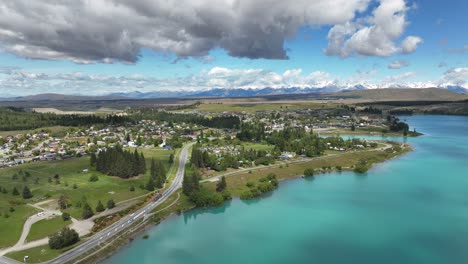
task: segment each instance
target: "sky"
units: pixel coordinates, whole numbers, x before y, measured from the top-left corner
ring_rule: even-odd
[[[351,88],[360,85],[370,88],[404,87],[413,88],[458,86],[468,88],[468,1],[462,0],[265,0],[45,0],[38,1],[22,0],[1,0],[0,5],[0,97],[5,97],[49,93],[92,95],[104,95],[120,92],[145,92],[244,88],[327,87]]]

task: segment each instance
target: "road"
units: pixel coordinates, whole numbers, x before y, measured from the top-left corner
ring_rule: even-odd
[[[2,256],[0,256],[0,264],[19,264],[23,262],[19,262],[15,260]]]
[[[144,218],[145,214],[150,212],[159,205],[165,201],[168,197],[181,188],[185,170],[185,166],[188,158],[188,150],[193,143],[184,146],[180,153],[178,170],[175,177],[172,182],[170,187],[164,191],[161,197],[157,200],[141,208],[132,214],[125,217],[91,237],[79,245],[47,263],[60,264],[74,261],[79,259],[89,251],[97,249],[100,244],[105,242],[109,242],[124,230],[130,227],[136,221]]]

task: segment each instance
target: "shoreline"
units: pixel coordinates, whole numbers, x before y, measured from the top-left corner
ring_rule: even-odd
[[[156,227],[164,221],[176,216],[180,216],[184,213],[197,209],[205,209],[211,207],[199,208],[195,206],[192,206],[182,211],[173,210],[176,208],[162,208],[165,209],[169,209],[168,214],[164,215],[157,220],[150,220],[140,228],[134,232],[131,236],[126,238],[125,241],[120,241],[123,243],[118,243],[113,245],[114,249],[102,255],[97,254],[93,259],[94,261],[92,263],[101,263],[111,257],[119,251],[130,245],[133,240],[140,239],[144,239],[145,232],[148,230]],[[334,168],[333,170],[317,173],[316,175],[308,177],[304,177],[304,175],[297,175],[290,177],[279,178],[278,181],[283,182],[294,180],[303,179],[309,179],[318,176],[325,176],[326,174],[340,172]],[[402,152],[397,155],[390,157],[381,162],[374,162],[369,166],[369,170],[373,168],[374,166],[400,157],[413,151],[414,150],[410,144],[405,144],[405,148]],[[247,200],[261,199],[266,198],[273,193],[276,189],[273,190],[252,199]],[[242,200],[239,195],[233,195],[232,199],[237,199]],[[352,169],[343,169],[342,172],[352,172]],[[81,261],[77,263],[91,263],[86,261],[82,262]],[[227,201],[225,200],[221,206],[224,206]],[[362,174],[354,173],[357,175],[364,175],[368,172]],[[155,214],[153,217],[157,215]]]
[[[136,226],[125,232],[110,243],[103,246],[96,251],[92,252],[84,257],[79,261],[72,263],[101,263],[129,245],[136,239],[143,239],[143,237],[148,230],[154,228],[164,221],[172,217],[177,216],[198,208],[192,204],[189,205],[177,203],[175,207],[173,203],[170,207],[163,204],[160,205],[164,208],[157,209],[155,213],[144,222],[138,223]],[[318,176],[323,176],[328,173],[339,172],[335,166],[330,169],[325,170],[320,169],[314,176],[306,177],[302,174],[290,175],[277,178],[280,183],[287,180],[296,180],[301,178],[308,179]],[[370,170],[376,165],[402,156],[414,150],[411,145],[407,143],[402,143],[404,144],[394,142],[395,144],[404,146],[401,151],[393,155],[386,157],[385,160],[372,162],[368,165]],[[173,196],[177,196],[179,194],[181,199],[187,199],[186,195],[180,195],[181,189],[179,191],[170,196],[168,200],[172,200]],[[262,198],[272,194],[275,190],[273,190],[252,199],[262,199]],[[342,172],[352,172],[353,168],[343,167]],[[268,167],[264,167],[262,168],[253,169],[251,170],[257,172],[267,169],[271,169]],[[231,198],[236,199],[240,199],[240,195],[234,193]],[[246,171],[238,171],[233,174],[239,174],[246,173]],[[206,185],[214,184],[217,182],[207,182]],[[303,163],[312,162],[315,160],[310,160]],[[275,164],[275,166],[282,166],[286,165]],[[385,152],[385,150],[373,150],[378,151]],[[361,174],[364,175],[368,172]],[[291,164],[292,166],[297,164]],[[222,203],[224,205],[226,201]]]

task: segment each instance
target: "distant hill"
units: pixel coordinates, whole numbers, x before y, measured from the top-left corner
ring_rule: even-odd
[[[137,91],[113,93],[109,95],[103,96],[66,95],[50,93],[19,97],[4,98],[0,98],[0,101],[6,102],[10,101],[40,102],[53,101],[106,101],[129,100],[172,98],[186,99],[193,98],[236,98],[259,97],[280,97],[285,96],[291,98],[305,99],[310,97],[317,98],[323,97],[342,98],[350,98],[375,100],[460,100],[468,98],[468,91],[466,88],[455,86],[440,88],[391,88],[371,89],[361,85],[356,85],[344,88],[336,86],[332,86],[311,88],[292,87],[284,88],[272,88],[268,87],[259,89],[247,88],[215,88],[207,90],[189,91],[164,91],[142,92]]]
[[[110,94],[112,96],[117,96],[140,99],[159,98],[171,98],[175,97],[194,98],[198,97],[207,98],[234,98],[245,97],[262,96],[288,94],[308,94],[312,93],[335,92],[346,90],[359,90],[366,89],[365,87],[359,85],[351,87],[343,88],[332,86],[316,88],[302,88],[298,87],[276,88],[267,87],[258,89],[248,88],[217,88],[201,91],[171,91],[149,92],[129,92],[127,93],[123,92]]]
[[[373,89],[354,91],[348,91],[331,94],[333,97],[344,98],[351,98],[368,100],[385,101],[422,101],[420,100],[431,101],[437,100],[446,101],[452,101],[468,99],[468,95],[464,95],[456,93],[446,89],[434,88],[413,88],[409,89],[389,88],[383,89]]]
[[[49,93],[40,94],[27,96],[18,97],[4,98],[0,98],[1,101],[72,101],[95,100],[110,100],[129,99],[126,97],[114,95],[102,96],[92,96],[72,95],[68,95]]]

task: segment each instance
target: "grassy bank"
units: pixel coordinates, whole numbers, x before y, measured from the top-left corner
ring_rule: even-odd
[[[278,164],[271,167],[264,167],[248,170],[243,170],[228,176],[226,178],[228,189],[233,196],[240,196],[242,192],[248,190],[247,183],[250,182],[257,182],[260,178],[265,177],[269,174],[272,173],[276,174],[278,179],[280,180],[299,177],[303,175],[305,169],[310,168],[314,169],[316,173],[327,173],[336,170],[341,167],[342,170],[352,170],[356,164],[357,164],[364,159],[369,167],[376,163],[382,162],[410,151],[410,147],[407,145],[402,149],[399,144],[393,144],[391,149],[385,150],[359,151],[339,154],[341,155],[319,157],[309,161],[299,163],[285,164]],[[205,186],[211,190],[215,190],[217,182],[204,182]]]
[[[346,135],[359,136],[371,136],[394,137],[404,137],[403,132],[397,132],[389,131],[385,128],[379,127],[369,127],[365,128],[357,128],[353,131],[350,129],[339,128],[322,131],[320,131],[320,135],[327,136],[331,136],[335,135],[336,136],[340,135],[342,136]],[[408,131],[407,137],[416,137],[422,135],[422,133],[412,131]]]

